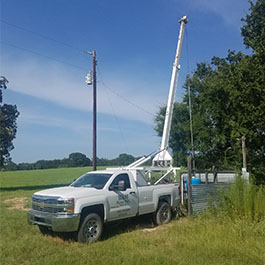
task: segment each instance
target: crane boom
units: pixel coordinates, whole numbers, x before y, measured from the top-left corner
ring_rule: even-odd
[[[183,38],[185,25],[189,22],[186,16],[184,16],[179,20],[180,26],[180,30],[179,34],[177,47],[175,60],[173,66],[169,92],[167,107],[165,117],[164,126],[161,144],[160,148],[160,152],[155,156],[153,160],[153,164],[157,164],[163,166],[167,166],[168,164],[172,165],[173,163],[173,159],[169,152],[168,153],[169,141],[170,131],[174,105],[174,101],[178,79],[178,73],[180,69],[179,60],[180,62],[180,56]]]

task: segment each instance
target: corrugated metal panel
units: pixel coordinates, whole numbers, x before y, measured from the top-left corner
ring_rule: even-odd
[[[228,184],[224,183],[215,184],[211,183],[212,184],[207,184],[193,185],[192,188],[192,205],[193,213],[197,213],[203,211],[209,204],[209,202],[214,203],[216,202],[217,194],[217,190],[220,189],[226,189],[228,186]]]
[[[217,175],[217,181],[221,183],[227,183],[233,181],[235,179],[236,173],[232,172],[218,172]],[[195,177],[198,178],[203,182],[207,181],[206,180],[206,173],[197,173],[196,172]],[[213,183],[214,179],[213,173],[208,173],[208,181]],[[188,176],[188,174],[187,173],[183,173],[184,178],[186,179]]]

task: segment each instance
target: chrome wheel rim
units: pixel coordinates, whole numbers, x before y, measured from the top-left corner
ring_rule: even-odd
[[[160,218],[161,218],[162,223],[166,222],[168,220],[169,216],[169,210],[168,206],[165,205],[161,210]]]
[[[87,221],[84,228],[84,233],[85,237],[89,240],[89,239],[93,239],[96,238],[99,232],[99,227],[98,223],[96,219],[91,219]]]

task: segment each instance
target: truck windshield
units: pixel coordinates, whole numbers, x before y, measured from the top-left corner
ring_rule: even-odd
[[[89,174],[87,174],[82,176],[75,181],[70,185],[73,187],[90,187],[98,189],[103,189],[103,188],[111,176],[113,174],[103,174],[97,173],[99,174],[93,173]]]

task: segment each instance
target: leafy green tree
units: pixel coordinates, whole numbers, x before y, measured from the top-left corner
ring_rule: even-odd
[[[131,155],[123,153],[124,154],[120,154],[119,157],[118,156],[115,160],[114,158],[113,165],[123,166],[128,165],[135,161],[135,158]]]
[[[8,83],[7,79],[1,76],[0,81],[0,169],[4,168],[5,165],[10,157],[10,152],[14,147],[13,143],[12,142],[15,138],[17,130],[17,126],[16,122],[17,118],[19,115],[16,105],[2,104],[3,100],[2,93],[2,89],[7,87],[6,86],[7,82]]]
[[[194,120],[193,121],[194,128],[195,148],[197,151],[197,165],[202,165],[208,168],[207,164],[219,168],[224,166],[235,167],[239,169],[242,167],[241,137],[245,135],[246,139],[248,168],[260,183],[264,178],[265,148],[265,90],[264,81],[260,83],[260,79],[264,78],[264,74],[259,71],[261,63],[257,64],[256,55],[247,56],[242,54],[229,51],[226,58],[213,57],[211,65],[211,70],[203,71],[205,65],[199,65],[190,81],[192,91]],[[203,72],[205,74],[203,78],[197,76]],[[187,95],[184,99],[187,105]]]
[[[5,170],[8,171],[13,171],[18,170],[18,165],[17,167],[16,163],[12,162],[10,158],[6,163]]]
[[[33,168],[36,169],[41,169],[56,168],[60,167],[61,161],[62,160],[56,159],[52,160],[40,160],[35,163],[33,163]]]
[[[30,163],[20,163],[16,166],[19,167],[16,169],[21,170],[30,170],[34,169],[34,164]]]
[[[68,165],[70,167],[76,167],[89,166],[91,165],[91,161],[90,159],[86,157],[87,156],[83,154],[78,152],[74,152],[76,153],[72,153],[69,155],[68,162],[69,160]]]
[[[255,2],[255,5],[253,1],[249,1],[250,3],[250,14],[246,15],[246,17],[241,19],[244,23],[244,25],[241,29],[241,34],[243,38],[245,44],[247,48],[252,48],[253,50],[256,54],[264,59],[265,57],[265,29],[264,31],[265,25],[265,0],[259,0]]]

